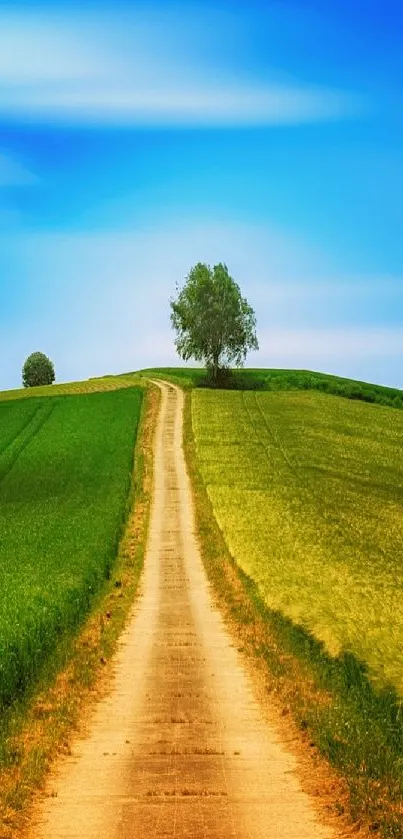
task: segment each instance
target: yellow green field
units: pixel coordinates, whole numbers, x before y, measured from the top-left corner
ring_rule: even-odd
[[[403,548],[403,412],[313,392],[215,392],[197,389],[192,391],[192,417],[198,465],[212,503],[215,514],[235,562],[255,581],[267,605],[309,629],[333,656],[346,651],[368,665],[371,678],[378,684],[392,683],[401,695],[403,691],[403,625],[399,618],[403,592],[402,558]]]
[[[71,382],[34,387],[0,391],[0,402],[4,402],[37,397],[44,397],[101,392],[120,389],[134,386],[139,383],[139,376],[133,373],[129,373],[118,376],[106,376],[75,382]]]

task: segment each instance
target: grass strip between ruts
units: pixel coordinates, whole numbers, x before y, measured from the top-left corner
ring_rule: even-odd
[[[52,762],[58,754],[69,753],[71,736],[82,726],[88,707],[107,690],[111,676],[110,662],[134,601],[144,560],[152,489],[153,440],[160,398],[158,388],[148,387],[143,400],[135,452],[135,461],[125,527],[110,579],[106,581],[95,598],[89,615],[77,636],[64,639],[46,664],[40,682],[32,693],[10,708],[2,723],[0,735],[6,743],[3,762],[0,766],[0,839],[14,839],[24,835],[29,824],[30,804],[36,791],[41,787]]]
[[[392,690],[376,691],[368,679],[364,667],[352,656],[330,657],[322,645],[307,631],[265,605],[255,583],[237,566],[230,553],[216,519],[197,464],[191,413],[192,392],[188,391],[185,397],[184,448],[193,490],[195,511],[202,555],[207,573],[217,595],[219,604],[246,653],[263,672],[266,688],[280,707],[280,715],[290,714],[308,751],[318,755],[328,766],[333,780],[329,784],[336,793],[330,796],[328,807],[336,814],[346,814],[362,829],[388,837],[401,837],[403,833],[403,807],[401,793],[402,744],[401,740],[400,703]]]

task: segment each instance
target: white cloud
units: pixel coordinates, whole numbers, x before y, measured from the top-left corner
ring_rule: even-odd
[[[3,92],[0,99],[0,111],[10,116],[24,114],[31,120],[42,120],[86,124],[109,124],[145,126],[152,125],[178,126],[182,125],[193,126],[270,125],[295,124],[339,118],[345,116],[351,107],[342,94],[301,87],[289,87],[270,84],[255,86],[244,84],[208,85],[191,85],[185,80],[181,86],[169,86],[161,79],[157,89],[150,88],[146,80],[141,84],[131,84],[126,80],[107,85],[87,84],[55,86],[38,85],[34,90],[24,87]]]
[[[131,12],[120,19],[118,6],[115,15],[100,12],[95,18],[83,13],[73,19],[59,15],[0,13],[0,114],[37,121],[53,121],[86,124],[151,125],[263,125],[292,124],[341,118],[352,114],[357,106],[352,97],[340,92],[302,84],[298,80],[287,82],[270,79],[258,81],[239,65],[228,60],[226,67],[220,65],[220,55],[213,59],[205,29],[200,40],[204,43],[204,57],[196,30],[185,19],[179,27],[176,15],[154,16],[148,21],[139,13]],[[214,31],[209,38],[215,42],[217,35]]]

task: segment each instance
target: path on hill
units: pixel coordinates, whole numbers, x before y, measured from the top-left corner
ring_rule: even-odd
[[[42,801],[33,828],[34,839],[144,839],[166,837],[204,839],[325,839],[334,835],[330,829],[319,824],[311,801],[301,789],[294,771],[296,762],[262,716],[240,658],[211,599],[195,536],[190,488],[181,444],[183,392],[161,383],[162,401],[155,446],[154,495],[149,539],[141,592],[119,650],[112,693],[99,703],[88,726],[88,737],[76,741],[71,757],[62,758],[48,785],[49,797]]]

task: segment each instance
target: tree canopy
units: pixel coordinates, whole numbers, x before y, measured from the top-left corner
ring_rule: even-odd
[[[184,360],[193,359],[204,363],[213,380],[218,380],[220,372],[231,366],[243,366],[248,350],[257,350],[256,321],[254,311],[242,295],[239,287],[229,273],[226,264],[220,263],[212,267],[203,263],[197,263],[190,271],[182,288],[178,289],[177,298],[170,301],[171,311],[171,323],[176,332],[175,346],[180,357]]]
[[[52,384],[55,379],[55,375],[54,366],[50,359],[42,352],[33,352],[26,360],[23,366],[22,375],[23,387],[32,387],[42,385]]]

